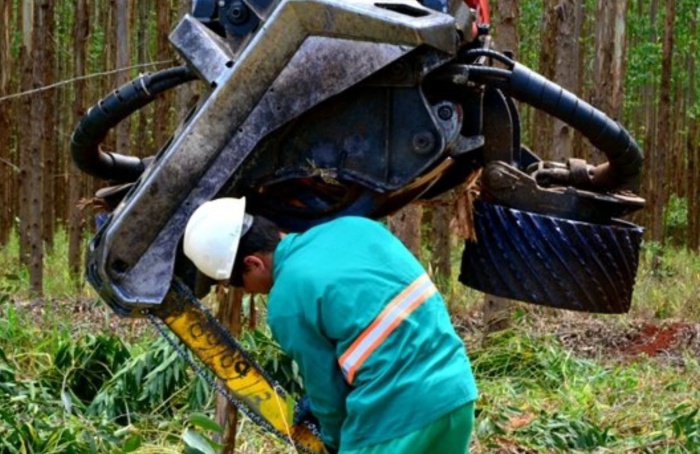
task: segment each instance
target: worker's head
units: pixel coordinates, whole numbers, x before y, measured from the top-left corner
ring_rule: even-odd
[[[280,231],[274,223],[262,217],[253,217],[245,212],[245,199],[224,198],[206,202],[196,209],[187,224],[184,237],[184,253],[203,274],[218,281],[224,281],[252,293],[268,293],[272,284],[272,254],[280,240]]]

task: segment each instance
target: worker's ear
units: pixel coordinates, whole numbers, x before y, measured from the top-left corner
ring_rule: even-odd
[[[246,271],[257,271],[265,269],[265,264],[264,260],[260,257],[256,255],[249,255],[243,258],[243,263],[245,266]]]

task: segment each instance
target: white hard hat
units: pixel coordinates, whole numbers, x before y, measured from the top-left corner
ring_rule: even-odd
[[[249,229],[253,219],[250,215],[245,214],[245,198],[222,198],[206,202],[195,210],[186,225],[184,237],[184,253],[202,273],[216,280],[225,280],[230,278],[239,245],[240,239]]]

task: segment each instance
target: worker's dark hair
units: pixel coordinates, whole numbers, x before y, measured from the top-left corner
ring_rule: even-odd
[[[243,261],[245,257],[257,253],[273,253],[281,239],[280,234],[281,230],[275,223],[264,217],[260,216],[254,216],[252,225],[248,231],[241,237],[230,280],[231,285],[238,287],[243,287],[243,282],[242,278],[245,267]]]

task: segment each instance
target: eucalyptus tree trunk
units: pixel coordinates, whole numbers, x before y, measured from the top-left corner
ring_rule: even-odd
[[[11,156],[10,149],[12,108],[13,104],[10,100],[0,101],[0,246],[7,244],[12,226],[11,203],[10,197],[11,193],[11,184],[14,179],[14,167]],[[0,7],[0,23],[8,25],[0,30],[0,65],[3,69],[0,73],[0,98],[9,95],[13,70],[13,61],[10,49],[11,38],[10,29],[12,10],[12,3],[6,0]]]
[[[422,206],[415,204],[410,204],[389,217],[389,225],[390,229],[396,236],[400,238],[405,245],[413,254],[416,258],[421,259],[421,230],[423,210]]]
[[[35,296],[42,295],[43,277],[43,243],[42,239],[43,203],[43,175],[42,150],[47,137],[46,113],[49,107],[45,96],[34,94],[25,97],[24,123],[22,128],[23,146],[20,151],[23,157],[20,168],[22,185],[21,190],[21,202],[24,216],[20,218],[22,237],[20,251],[21,261],[28,266],[30,289]],[[47,60],[42,38],[49,19],[50,7],[47,0],[24,0],[23,5],[23,75],[29,83],[25,85],[25,89],[36,89],[43,85],[46,67],[52,63]]]
[[[578,54],[578,41],[579,37],[576,33],[576,12],[580,1],[570,0],[561,0],[555,8],[555,20],[557,36],[554,48],[554,66],[553,81],[570,91],[575,92],[577,88],[579,75]],[[561,162],[572,156],[573,146],[573,129],[566,123],[557,119],[552,120],[552,136],[553,142],[551,159]]]
[[[499,0],[496,5],[497,29],[497,44],[500,49],[517,51],[520,43],[518,33],[517,23],[520,16],[520,6],[518,0]],[[508,299],[485,293],[482,308],[485,326],[484,330],[486,334],[503,330],[507,328],[511,325],[512,317],[512,302]],[[544,121],[541,117],[539,121]],[[542,142],[537,145],[542,146]]]
[[[495,22],[496,44],[501,51],[507,51],[512,52],[517,60],[519,47],[518,22],[520,18],[520,4],[519,0],[498,0],[496,7]]]
[[[451,262],[452,244],[452,238],[450,224],[453,212],[452,206],[453,192],[450,191],[439,198],[436,204],[432,207],[431,214],[431,233],[430,237],[432,253],[432,259],[433,273],[436,279],[438,287],[445,293],[451,286],[452,266]]]
[[[82,181],[84,177],[75,164],[71,164],[69,168],[68,215],[68,236],[69,242],[68,259],[71,276],[76,280],[82,273],[82,237],[84,225],[84,216],[78,205],[83,189]],[[74,57],[74,72],[76,78],[87,74],[86,61],[87,48],[89,33],[89,14],[87,0],[77,0],[75,4],[75,13],[73,29],[74,47],[73,51]],[[75,125],[85,113],[85,81],[75,81],[75,95],[73,107]]]
[[[218,308],[216,313],[216,317],[222,324],[235,338],[239,338],[242,332],[242,303],[243,293],[241,289],[237,288],[230,288],[218,287],[217,292]],[[221,394],[217,393],[216,400],[216,411],[215,418],[218,424],[225,430],[222,438],[218,440],[225,447],[221,450],[221,454],[231,454],[235,453],[235,449],[237,434],[238,412],[236,408]],[[221,387],[225,387],[225,384],[220,382]]]
[[[138,16],[136,37],[137,55],[137,59],[139,64],[149,61],[149,40],[150,36],[149,29],[149,14],[153,6],[152,1],[139,1],[137,8],[137,16]],[[134,117],[139,119],[136,128],[136,143],[140,145],[134,149],[132,154],[141,157],[152,153],[153,148],[152,143],[152,131],[149,130],[148,119],[153,117],[153,106],[149,106],[140,109]]]
[[[673,53],[676,0],[667,0],[666,5],[666,20],[663,44],[660,92],[659,101],[659,118],[657,138],[653,148],[654,158],[656,165],[654,176],[655,189],[652,195],[653,201],[652,240],[662,244],[665,242],[664,227],[664,212],[668,191],[668,182],[666,176],[666,162],[670,155],[670,146],[671,86],[671,77],[673,65]],[[653,261],[654,268],[660,264],[660,256],[656,255]]]
[[[40,106],[36,106],[37,112],[41,112],[41,117],[37,117],[37,121],[41,123],[41,127],[35,132],[41,138],[40,145],[40,167],[42,174],[42,181],[40,185],[42,193],[42,205],[40,210],[42,235],[43,243],[42,248],[52,250],[55,227],[55,181],[60,173],[60,161],[53,137],[56,133],[55,115],[56,105],[56,90],[46,90],[37,94],[36,98],[41,100]],[[36,57],[34,70],[36,87],[42,87],[52,84],[55,80],[56,75],[54,62],[55,58],[55,31],[54,10],[55,2],[48,0],[35,2],[35,11],[40,11],[38,22],[34,28]]]
[[[19,223],[18,227],[20,236],[20,265],[29,267],[30,257],[30,239],[29,216],[31,192],[33,180],[28,177],[32,167],[31,156],[27,147],[30,138],[33,134],[32,124],[30,120],[31,98],[26,95],[22,100],[18,114],[19,118],[19,136],[24,138],[22,145],[18,145],[18,152],[20,156],[19,197]],[[32,89],[32,41],[33,35],[32,28],[34,24],[34,0],[22,0],[20,12],[22,28],[22,41],[20,49],[19,61],[21,62],[21,84],[20,88],[23,93]]]
[[[116,0],[116,68],[120,69],[128,67],[130,62],[130,44],[129,21],[130,13],[129,0]],[[130,121],[127,117],[116,126],[116,149],[117,153],[131,155],[129,138],[130,132]],[[121,86],[126,83],[131,79],[129,70],[121,70],[117,73],[116,82],[117,86]]]
[[[687,174],[688,191],[687,193],[688,201],[687,220],[688,226],[687,239],[688,247],[693,251],[697,252],[700,248],[700,184],[698,180],[698,172],[700,169],[700,143],[700,128],[695,120],[691,125],[687,140],[687,157],[688,155]]]
[[[687,244],[691,250],[698,251],[700,244],[700,183],[698,179],[698,171],[700,171],[698,160],[700,156],[698,156],[700,136],[700,121],[696,118],[690,120],[686,146],[688,158],[688,163],[686,176],[688,205],[687,216],[688,229],[687,234]],[[688,106],[695,106],[696,101],[696,92],[698,85],[695,74],[697,51],[697,41],[692,39],[688,55],[687,70],[689,83]],[[690,36],[697,38],[697,9],[693,9],[691,17]]]
[[[173,57],[168,38],[171,27],[171,11],[169,1],[161,0],[156,0],[156,30],[157,48],[156,57],[158,61],[168,60]],[[173,106],[173,98],[172,93],[168,92],[158,97],[155,103],[155,110],[156,114],[153,125],[154,129],[154,139],[156,148],[163,146],[170,131],[171,121],[171,109]]]
[[[539,73],[550,80],[554,77],[556,39],[558,38],[557,9],[560,0],[544,0],[543,5],[543,20],[541,32],[539,62]],[[546,159],[551,159],[552,147],[553,142],[552,135],[553,119],[541,110],[537,110],[534,115],[535,133],[533,137],[533,146],[536,152]]]
[[[643,89],[644,121],[645,129],[644,140],[647,150],[646,168],[644,173],[643,190],[647,200],[648,206],[646,210],[645,223],[649,229],[649,235],[652,239],[657,237],[653,220],[656,203],[658,203],[658,196],[656,193],[656,186],[664,182],[656,180],[659,151],[655,149],[657,128],[657,88],[651,77]],[[657,29],[662,28],[658,26],[658,0],[652,0],[649,9],[650,32],[648,38],[649,42],[657,42]]]
[[[618,0],[614,2],[603,0],[598,0],[596,12],[594,79],[591,103],[596,107],[614,119],[621,119],[623,100],[623,86],[624,80],[626,47],[625,26],[627,6],[627,0]],[[591,147],[591,156],[599,156]]]
[[[54,90],[54,108],[49,110],[53,131],[50,135],[49,153],[55,154],[55,168],[49,176],[49,183],[48,190],[52,192],[51,196],[52,200],[45,199],[45,203],[52,207],[51,214],[52,218],[50,223],[51,229],[50,235],[51,241],[50,246],[53,250],[53,239],[58,227],[67,227],[68,175],[68,168],[71,158],[68,150],[69,140],[65,139],[71,135],[69,130],[73,125],[71,116],[65,113],[71,111],[70,99],[71,95],[71,87],[65,86]],[[72,64],[72,53],[65,58],[61,57],[61,50],[72,46],[72,42],[66,35],[61,28],[72,9],[69,3],[56,2],[54,14],[54,32],[52,38],[49,34],[49,39],[53,38],[52,55],[51,59],[54,70],[52,82],[64,81],[72,78],[73,71]],[[48,228],[46,223],[44,229]]]

